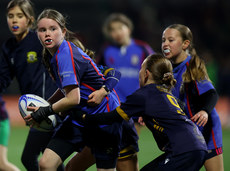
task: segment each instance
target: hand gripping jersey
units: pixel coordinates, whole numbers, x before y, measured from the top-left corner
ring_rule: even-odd
[[[81,96],[80,104],[76,106],[76,108],[88,114],[93,114],[108,111],[115,108],[119,105],[119,101],[117,95],[113,91],[103,100],[101,104],[95,107],[91,107],[87,105],[88,96],[94,91],[100,89],[104,83],[105,80],[103,75],[91,58],[83,52],[80,48],[76,47],[73,43],[64,40],[57,51],[54,55],[51,60],[51,65],[54,72],[54,78],[59,88],[62,89],[66,86],[71,85],[77,85],[80,89],[80,98]],[[73,119],[73,123],[79,126],[83,126],[82,124],[74,120]]]
[[[181,92],[182,80],[182,74],[184,73],[191,58],[191,56],[188,56],[187,59],[173,69],[174,76],[177,81],[176,85],[172,92],[172,94],[178,98],[182,101],[185,102],[185,112],[189,118],[190,118],[200,111],[199,107],[200,103],[199,100],[199,96],[210,90],[214,88],[210,81],[205,80],[197,81],[188,84],[184,84],[183,92],[182,90]],[[204,127],[199,127],[200,131],[202,132],[207,144],[208,149],[217,149],[221,147],[222,147],[222,132],[221,123],[217,112],[214,107],[210,114],[209,112],[208,115],[209,115],[208,122]],[[219,152],[216,153],[219,154]]]
[[[103,49],[103,53],[99,60],[98,61],[100,64],[105,65],[111,68],[114,68],[121,72],[121,78],[118,85],[115,88],[118,94],[121,101],[122,102],[124,102],[127,96],[129,95],[139,88],[139,71],[141,67],[141,65],[143,61],[149,54],[153,53],[153,51],[150,46],[146,43],[141,41],[132,39],[130,45],[121,47],[116,45],[108,45]]]
[[[201,133],[198,129],[196,125],[191,121],[181,109],[173,95],[167,92],[163,87],[154,84],[150,84],[139,89],[131,95],[127,97],[126,102],[121,104],[121,106],[116,108],[116,110],[123,119],[127,120],[133,116],[142,116],[146,125],[151,131],[157,143],[159,148],[163,151],[171,153],[173,155],[181,154],[187,152],[197,150],[206,150],[206,144],[204,139]]]

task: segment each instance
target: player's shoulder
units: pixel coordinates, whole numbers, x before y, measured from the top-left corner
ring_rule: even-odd
[[[149,54],[154,52],[150,45],[146,42],[142,40],[136,39],[132,39],[134,45],[141,47],[143,49],[149,53]]]
[[[146,42],[142,40],[136,39],[132,39],[134,43],[135,44],[139,46],[146,47],[150,47],[150,45]]]
[[[18,42],[16,42],[16,38],[14,37],[10,37],[10,38],[3,42],[2,47],[3,49],[7,49],[13,47],[11,46],[16,46],[14,45]]]
[[[148,97],[149,93],[149,89],[151,91],[153,91],[151,87],[152,86],[147,85],[145,86],[144,86],[138,89],[133,93],[134,95],[140,97],[138,98],[146,99],[144,98]]]

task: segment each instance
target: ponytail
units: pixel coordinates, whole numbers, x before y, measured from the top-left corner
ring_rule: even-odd
[[[182,77],[183,83],[184,81],[186,83],[198,80],[196,81],[206,80],[210,81],[206,68],[205,63],[197,54],[195,49],[193,48],[189,51],[191,56],[191,60],[190,61],[188,65],[187,63],[187,68]]]
[[[159,54],[154,54],[147,57],[146,69],[149,70],[152,75],[152,77],[155,83],[163,86],[168,91],[169,91],[175,86],[176,82],[176,81],[174,78],[172,70],[173,70],[171,62],[166,58]]]

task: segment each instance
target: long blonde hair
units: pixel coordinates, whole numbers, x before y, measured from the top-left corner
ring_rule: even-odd
[[[19,7],[29,21],[28,26],[30,28],[34,28],[35,14],[33,8],[33,6],[30,0],[11,0],[8,4],[6,10],[7,10],[7,14],[9,13],[10,9],[11,9],[17,6]]]
[[[182,40],[182,41],[189,40],[190,42],[190,44],[187,50],[189,55],[191,55],[191,59],[188,65],[186,70],[182,76],[183,82],[187,82],[196,81],[194,80],[200,81],[205,79],[210,81],[209,77],[207,73],[206,67],[204,61],[198,56],[194,47],[193,46],[193,36],[191,31],[187,26],[180,24],[173,24],[166,28],[176,29],[180,33]]]

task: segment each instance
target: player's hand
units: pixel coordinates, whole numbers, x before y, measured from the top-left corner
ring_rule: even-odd
[[[25,117],[24,118],[25,121],[27,125],[32,126],[36,124],[31,115],[32,114],[28,115]],[[37,107],[27,106],[27,111],[33,111],[33,112],[37,111],[39,107]]]
[[[144,122],[142,117],[140,117],[138,118],[138,122],[141,126],[145,126],[145,122]]]
[[[208,116],[207,112],[206,112],[203,110],[200,111],[194,115],[191,119],[192,120],[199,126],[205,126],[208,120]]]
[[[108,94],[104,88],[102,88],[100,89],[95,91],[91,93],[88,97],[88,102],[87,100],[88,105],[93,107],[99,105],[103,100],[106,96]]]
[[[23,118],[28,122],[31,122],[32,120],[40,124],[43,120],[46,120],[48,124],[49,123],[52,121],[47,117],[50,115],[54,114],[54,111],[52,110],[52,106],[39,107],[35,108],[37,107],[32,107],[28,106],[27,109],[28,111],[32,111],[34,112],[29,115]]]

